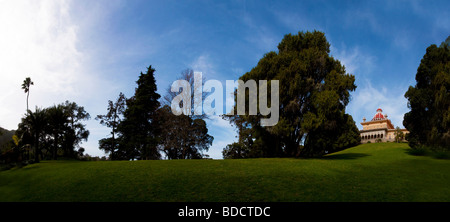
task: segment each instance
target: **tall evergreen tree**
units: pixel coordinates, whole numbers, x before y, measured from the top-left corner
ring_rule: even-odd
[[[126,101],[127,108],[124,112],[124,119],[119,125],[118,129],[122,135],[120,147],[120,152],[124,154],[124,158],[129,159],[139,158],[140,159],[159,159],[160,155],[157,149],[157,140],[155,131],[156,127],[153,120],[157,109],[160,105],[159,101],[160,97],[157,91],[156,81],[154,75],[155,69],[149,66],[146,73],[141,72],[138,80],[137,81],[137,87],[135,90],[135,95]]]
[[[449,38],[438,47],[434,44],[428,47],[417,70],[416,77],[416,86],[410,86],[405,96],[408,100],[408,107],[411,111],[405,114],[403,124],[410,132],[407,138],[411,147],[415,148],[420,146],[424,146],[432,148],[439,148],[450,149],[450,56],[450,35]]]

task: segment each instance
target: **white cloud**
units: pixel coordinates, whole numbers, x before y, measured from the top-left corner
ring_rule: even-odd
[[[218,127],[227,130],[234,130],[234,128],[230,123],[228,120],[224,120],[221,116],[217,115],[213,115],[209,116],[208,124],[210,124],[216,127]]]
[[[385,114],[388,114],[388,117],[394,125],[403,128],[403,117],[405,113],[409,111],[407,107],[407,99],[403,96],[406,89],[401,88],[388,88],[384,87],[378,88],[374,88],[370,82],[364,81],[366,82],[357,88],[356,92],[352,93],[352,99],[347,108],[347,113],[351,114],[356,124],[360,129],[362,128],[360,124],[364,116],[368,121],[370,121],[378,108],[381,108]]]
[[[210,129],[209,134],[213,136],[214,140],[212,145],[207,153],[211,158],[215,159],[219,159],[223,158],[222,153],[223,148],[227,145],[237,141],[237,133],[234,127],[228,121],[223,119],[219,115],[214,115],[209,117],[207,121],[208,129]]]
[[[213,144],[205,154],[208,154],[210,158],[215,159],[223,159],[223,155],[222,152],[225,147],[229,144],[233,143],[233,141],[227,141],[223,140],[219,141],[216,141],[216,137],[213,143]]]
[[[382,85],[379,87],[374,87],[369,79],[377,80],[376,76],[380,70],[375,64],[377,63],[377,58],[369,54],[362,52],[358,46],[348,48],[344,45],[339,46],[339,48],[335,47],[331,43],[331,54],[343,64],[346,68],[347,73],[355,75],[356,79],[355,83],[357,86],[357,90],[351,93],[351,99],[346,109],[347,113],[351,114],[358,128],[362,129],[361,123],[364,116],[369,122],[375,114],[377,109],[381,108],[395,126],[403,127],[403,117],[405,113],[409,111],[407,107],[407,101],[404,95],[409,85],[398,85],[394,87],[386,87]]]
[[[0,124],[7,128],[16,128],[22,114],[26,108],[26,97],[20,86],[26,77],[30,77],[35,84],[30,91],[30,110],[36,105],[50,105],[57,98],[82,93],[81,89],[77,88],[79,82],[81,71],[80,65],[82,61],[83,54],[77,50],[77,26],[71,22],[71,18],[68,12],[69,1],[1,1],[0,6],[0,27],[2,31],[0,38],[0,68],[1,72],[0,79],[0,87],[6,95],[0,99]]]
[[[211,61],[210,56],[206,54],[205,54],[198,56],[190,65],[190,67],[196,72],[202,72],[203,76],[212,76],[216,74],[214,65],[213,64]]]
[[[18,124],[26,109],[26,95],[21,88],[21,84],[26,77],[30,77],[34,83],[30,90],[29,106],[32,111],[35,106],[46,107],[64,102],[66,100],[74,101],[85,107],[92,117],[106,110],[107,99],[115,99],[107,97],[111,90],[117,87],[107,79],[101,78],[100,73],[93,69],[92,51],[86,52],[86,45],[93,45],[86,42],[80,42],[81,36],[94,32],[91,25],[97,22],[81,19],[84,15],[93,19],[92,15],[100,14],[93,10],[78,10],[84,14],[74,14],[73,6],[80,7],[81,4],[76,5],[71,0],[60,0],[56,1],[48,0],[37,1],[31,0],[19,0],[15,1],[0,1],[0,87],[1,91],[0,100],[0,126],[9,129],[16,129]],[[103,155],[98,149],[98,139],[103,137],[92,137],[97,134],[91,130],[91,136],[88,143],[82,144],[90,155]],[[88,129],[92,126],[97,127],[91,122],[97,122],[91,119]],[[109,87],[99,87],[100,82]],[[103,6],[97,10],[107,10]]]
[[[243,36],[245,40],[249,46],[248,48],[253,48],[257,49],[252,52],[253,56],[256,62],[266,53],[270,51],[275,51],[278,44],[282,37],[279,33],[274,32],[267,24],[262,23],[254,17],[253,18],[251,13],[244,13],[240,18],[247,30],[247,35]]]
[[[338,48],[334,46],[330,41],[331,46],[330,49],[332,55],[341,62],[341,64],[345,66],[347,72],[359,77],[366,76],[370,75],[373,71],[376,58],[373,56],[362,52],[359,47],[348,48],[344,45],[342,45]]]

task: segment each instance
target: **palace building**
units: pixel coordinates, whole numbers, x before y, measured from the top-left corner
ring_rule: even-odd
[[[388,118],[388,114],[383,114],[381,108],[378,108],[374,116],[371,121],[366,122],[366,118],[364,116],[362,124],[363,128],[360,132],[361,139],[361,143],[366,143],[370,141],[371,143],[378,142],[395,141],[395,135],[396,130],[394,126]],[[403,133],[405,135],[409,133],[409,131],[405,129],[400,129]],[[405,137],[404,135],[403,141]]]

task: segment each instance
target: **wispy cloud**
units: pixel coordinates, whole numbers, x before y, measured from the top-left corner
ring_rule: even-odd
[[[252,16],[250,12],[243,14],[241,21],[243,25],[247,31],[245,32],[247,33],[244,37],[247,43],[252,45],[256,50],[254,55],[255,59],[259,60],[262,56],[265,53],[276,50],[276,48],[282,36],[277,33],[267,24],[262,23]]]
[[[211,117],[207,120],[208,128],[210,129],[209,134],[214,137],[213,143],[208,152],[211,158],[218,159],[222,158],[222,152],[226,145],[230,144],[237,141],[237,133],[235,128],[228,121],[223,119],[219,115],[209,116]]]
[[[355,75],[359,78],[366,76],[366,77],[372,74],[375,67],[376,61],[376,57],[364,52],[362,52],[358,46],[354,46],[350,48],[342,44],[338,47],[333,46],[332,42],[330,50],[332,56],[339,60],[341,64],[345,66],[347,72]]]
[[[37,105],[49,105],[54,102],[64,102],[57,99],[83,93],[82,85],[80,85],[85,78],[81,66],[83,53],[77,49],[77,25],[72,22],[69,12],[70,1],[0,1],[0,26],[3,30],[0,43],[0,68],[1,72],[0,79],[0,87],[3,92],[7,93],[9,97],[2,97],[0,109],[1,124],[7,128],[16,128],[21,116],[25,111],[25,97],[20,87],[25,77],[31,77],[35,84],[30,91],[30,107]]]
[[[404,97],[405,87],[400,88],[375,87],[368,81],[364,81],[366,82],[357,88],[356,92],[352,93],[352,99],[347,108],[347,113],[351,114],[356,123],[359,128],[362,128],[360,124],[364,116],[367,120],[371,120],[377,109],[379,108],[383,109],[383,113],[388,114],[388,117],[395,126],[403,127],[403,117],[405,113],[409,111],[407,107],[407,101]]]
[[[30,90],[29,106],[33,111],[35,106],[46,107],[64,102],[66,100],[74,101],[83,106],[93,116],[106,110],[106,100],[115,98],[109,94],[117,87],[110,79],[103,78],[104,72],[99,72],[92,63],[99,63],[99,58],[94,55],[94,50],[91,50],[93,43],[85,40],[91,40],[95,33],[93,29],[99,21],[94,20],[107,8],[90,8],[86,10],[74,11],[74,2],[69,0],[53,1],[37,1],[0,1],[0,26],[2,30],[0,37],[0,87],[1,91],[0,102],[0,126],[9,129],[16,129],[26,109],[26,96],[20,86],[26,77],[30,77],[34,83]],[[92,120],[87,124],[92,133],[88,143],[83,144],[89,154],[99,155],[103,154],[98,149],[98,139],[103,137],[93,137],[100,132],[95,132],[99,122]],[[101,133],[105,135],[106,127]],[[84,20],[88,16],[91,20]],[[104,102],[104,106],[98,105]]]
[[[365,8],[361,8],[357,10],[348,10],[344,21],[345,21],[347,26],[357,26],[369,28],[372,32],[377,33],[383,33],[386,31],[381,23],[380,19],[374,14],[373,9],[372,7],[369,7]]]
[[[394,125],[402,127],[403,117],[406,112],[408,112],[407,101],[404,97],[404,95],[409,85],[394,85],[384,86],[378,82],[377,76],[380,76],[380,69],[376,66],[378,58],[369,54],[368,52],[363,52],[358,46],[348,47],[344,45],[339,46],[339,48],[333,47],[333,43],[331,49],[331,54],[345,66],[348,73],[355,75],[357,88],[354,92],[351,93],[351,100],[346,109],[347,113],[351,114],[358,127],[361,128],[360,122],[362,122],[363,117],[370,120],[376,112],[376,108],[382,108],[385,114],[386,112]],[[371,81],[377,81],[376,83]]]
[[[190,67],[196,72],[202,72],[202,73],[204,77],[206,76],[210,77],[215,75],[217,74],[215,68],[215,66],[211,60],[210,56],[207,54],[203,54],[199,56],[188,66]]]

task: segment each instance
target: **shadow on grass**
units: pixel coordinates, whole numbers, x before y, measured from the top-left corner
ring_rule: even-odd
[[[30,170],[39,168],[42,167],[37,164],[30,164],[28,165],[26,166],[28,167],[24,167],[21,169],[26,170]]]
[[[405,149],[405,153],[410,155],[417,156],[427,156],[432,157],[436,159],[445,159],[449,160],[450,158],[450,151],[440,150],[434,150],[423,148],[415,148],[417,149],[407,148],[409,149]]]
[[[334,154],[322,157],[322,159],[339,160],[349,160],[361,158],[363,157],[370,156],[369,154],[359,153],[349,153],[347,154]]]

